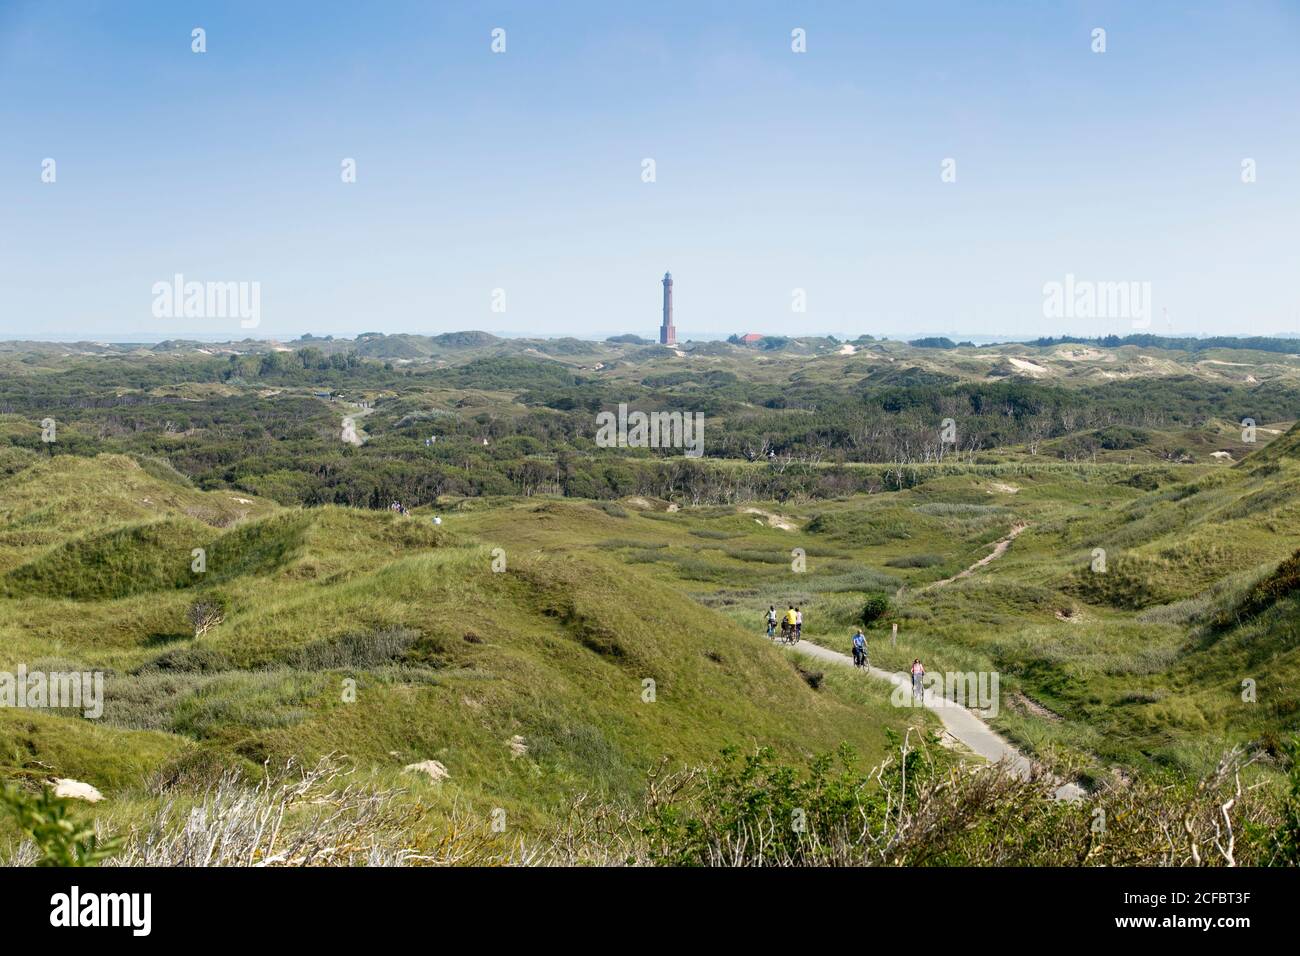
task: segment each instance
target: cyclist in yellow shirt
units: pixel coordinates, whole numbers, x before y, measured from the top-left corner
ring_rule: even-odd
[[[797,614],[792,604],[782,618],[781,633],[782,638],[788,642],[794,637],[797,618]]]

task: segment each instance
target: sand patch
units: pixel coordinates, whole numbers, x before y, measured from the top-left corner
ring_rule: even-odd
[[[639,511],[661,511],[669,513],[677,512],[680,508],[679,504],[658,499],[653,499],[638,495],[621,498],[619,502],[628,508]]]
[[[791,519],[757,508],[749,507],[744,509],[742,513],[757,515],[766,520],[768,526],[787,531],[793,531],[797,530],[797,526]]]
[[[1114,361],[1114,356],[1094,348],[1080,347],[1082,348],[1069,348],[1059,349],[1053,353],[1053,357],[1066,361],[1097,361],[1101,360]]]
[[[1011,699],[1014,708],[1030,715],[1054,722],[1060,722],[1061,716],[1021,692],[1017,691],[1012,694]]]
[[[1043,366],[1028,360],[1011,357],[1008,357],[1008,362],[1016,369],[1024,372],[1032,377],[1038,377],[1050,374],[1049,369]]]
[[[103,795],[94,786],[83,782],[65,778],[59,778],[54,781],[54,792],[56,796],[66,798],[79,799],[94,803],[104,799]]]
[[[433,783],[439,783],[448,778],[449,773],[444,765],[435,760],[427,760],[411,764],[404,767],[404,772],[425,773]]]

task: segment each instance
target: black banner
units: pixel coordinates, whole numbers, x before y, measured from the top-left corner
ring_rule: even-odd
[[[694,937],[763,940],[767,934],[843,924],[878,940],[944,945],[1020,938],[1023,933],[1045,933],[1070,944],[1104,938],[1183,939],[1195,934],[1225,943],[1260,932],[1276,934],[1294,925],[1294,905],[1300,877],[1295,870],[946,869],[776,870],[571,869],[317,869],[81,869],[0,870],[0,910],[15,938],[75,933],[131,944],[194,942],[234,936],[261,942],[369,942],[487,927],[494,936],[589,933],[604,926],[626,933],[630,924],[655,932],[689,927]]]

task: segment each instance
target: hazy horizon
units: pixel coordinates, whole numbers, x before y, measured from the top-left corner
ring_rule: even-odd
[[[0,78],[11,93],[0,107],[7,147],[0,157],[0,339],[119,341],[201,340],[484,330],[507,336],[656,336],[662,272],[674,272],[678,339],[702,341],[745,332],[1010,340],[1050,335],[1284,335],[1300,333],[1294,222],[1300,221],[1299,10],[1266,0],[1187,10],[1176,4],[1003,5],[993,12],[953,2],[863,11],[851,3],[748,5],[742,16],[724,4],[667,2],[625,11],[585,2],[544,9],[516,2],[470,7],[395,3],[364,10],[315,4],[45,5],[19,0],[0,9]],[[194,282],[256,284],[260,311],[252,328],[227,315],[194,318],[157,309],[153,287],[179,274]],[[1071,281],[1132,285],[1143,306],[1113,315],[1049,316],[1045,286]]]
[[[197,333],[180,333],[164,337],[154,336],[68,336],[46,335],[34,337],[16,336],[0,340],[0,344],[27,342],[50,344],[99,343],[110,345],[155,345],[165,341],[188,341],[217,345],[246,341],[282,343],[301,340],[304,335],[312,335],[316,338],[349,341],[366,334],[434,336],[460,332],[485,332],[502,339],[551,340],[574,338],[585,341],[602,342],[619,335],[635,334],[652,344],[658,344],[652,335],[626,331],[594,332],[580,335],[575,333],[530,333],[476,328],[442,330],[437,332],[385,332],[373,329],[352,333],[327,333],[318,335],[309,331],[280,336],[254,330],[255,334],[220,336]],[[880,341],[906,342],[920,338],[945,337],[957,342],[970,342],[979,347],[1029,343],[1038,338],[1103,338],[1111,334],[1121,337],[1142,334],[1165,338],[1295,338],[1300,340],[1300,333],[1203,334],[1187,335],[1166,332],[1154,328],[1145,330],[1123,330],[1098,336],[1078,334],[1066,331],[1049,336],[993,336],[945,331],[903,334],[866,332],[857,334],[812,331],[785,337],[779,333],[766,333],[771,336],[796,338],[834,337],[842,341],[853,341],[861,335],[868,335]],[[726,341],[731,333],[680,338],[678,344]]]

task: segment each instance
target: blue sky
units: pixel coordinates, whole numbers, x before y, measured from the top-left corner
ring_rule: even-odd
[[[655,334],[662,272],[673,270],[679,337],[713,337],[734,332],[997,336],[1133,331],[1126,318],[1047,319],[1042,286],[1065,279],[1150,282],[1155,333],[1300,334],[1300,2],[1272,2],[632,3],[0,2],[0,338],[162,339],[484,329],[510,334]],[[249,333],[234,318],[155,318],[152,287],[180,272],[187,280],[260,282],[261,324]],[[207,30],[207,53],[191,52],[192,28]],[[357,183],[341,182],[340,162],[356,159]],[[807,53],[791,52],[793,28],[806,29]],[[492,54],[490,32],[506,29],[506,53]],[[57,182],[41,182],[43,159],[56,160]],[[1256,161],[1257,182],[1241,183],[1244,158]],[[1106,53],[1091,51],[1095,27],[1106,29]],[[940,181],[944,159],[956,159],[956,182]],[[656,182],[642,182],[642,159],[655,159]],[[805,289],[807,312],[792,311],[792,290]],[[505,312],[492,312],[493,289],[505,289]]]

